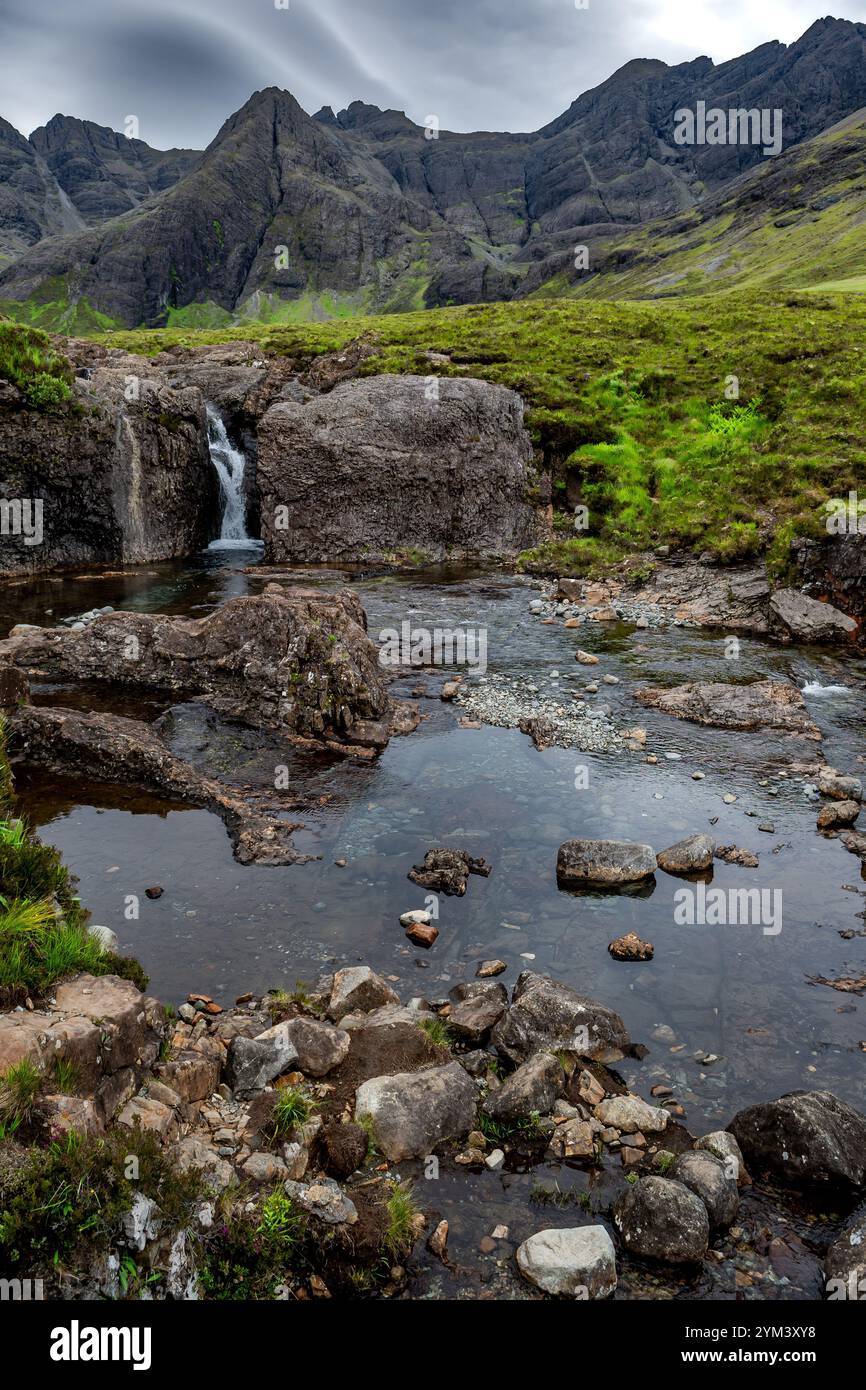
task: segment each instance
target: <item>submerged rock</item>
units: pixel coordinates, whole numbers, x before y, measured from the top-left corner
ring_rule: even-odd
[[[714,682],[688,682],[670,689],[647,687],[635,690],[635,697],[642,705],[679,718],[707,726],[738,730],[774,729],[820,742],[821,732],[809,717],[803,696],[798,688],[788,683],[764,680],[745,684]]]
[[[582,1299],[597,1299],[609,1296],[616,1289],[617,1279],[614,1247],[608,1232],[600,1225],[577,1228],[544,1230],[530,1237],[517,1248],[516,1260],[521,1273],[528,1281],[547,1293]]]

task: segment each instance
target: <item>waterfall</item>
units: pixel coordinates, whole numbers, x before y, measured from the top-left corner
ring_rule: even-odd
[[[246,501],[244,489],[245,457],[241,452],[233,448],[228,438],[224,422],[214,407],[208,404],[207,410],[209,450],[211,460],[219,479],[223,508],[220,538],[212,543],[211,549],[247,548],[256,547],[259,543],[249,537],[246,530]]]

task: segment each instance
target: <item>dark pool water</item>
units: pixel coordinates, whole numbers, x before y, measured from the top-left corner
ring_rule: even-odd
[[[594,755],[556,748],[540,752],[517,730],[459,728],[460,710],[438,700],[439,676],[422,677],[424,720],[416,734],[393,742],[374,765],[300,754],[238,728],[210,726],[199,708],[173,711],[173,744],[198,764],[248,784],[272,779],[275,764],[286,763],[299,796],[323,798],[295,839],[320,861],[290,868],[240,867],[217,816],[89,787],[30,784],[22,797],[27,813],[78,875],[82,899],[149,971],[153,993],[175,1001],[196,989],[228,1003],[241,992],[310,981],[335,965],[366,961],[392,978],[402,994],[438,997],[493,955],[507,961],[509,987],[524,967],[544,971],[616,1007],[650,1054],[623,1074],[645,1093],[656,1079],[671,1079],[692,1128],[725,1121],[743,1104],[798,1087],[827,1087],[861,1108],[864,1102],[866,1000],[809,983],[810,977],[864,975],[866,886],[858,860],[814,828],[817,810],[795,775],[773,776],[816,754],[809,742],[696,728],[640,708],[631,694],[639,682],[732,679],[721,633],[545,626],[527,612],[534,593],[526,580],[443,570],[423,576],[352,574],[374,634],[407,618],[417,625],[474,624],[488,628],[489,671],[526,674],[544,690],[558,670],[560,693],[583,685],[588,672],[573,661],[577,645],[592,648],[621,683],[602,690],[618,727],[645,726],[658,767],[633,752]],[[561,841],[579,835],[646,840],[657,850],[701,829],[759,853],[758,870],[716,864],[713,886],[781,889],[783,918],[779,935],[765,935],[759,926],[679,926],[674,919],[674,894],[682,883],[660,872],[649,896],[575,896],[557,890],[555,856]],[[183,564],[147,566],[124,577],[45,580],[0,589],[0,628],[17,621],[56,622],[98,606],[201,615],[232,596],[259,591],[264,578],[243,572],[254,556],[220,551]],[[845,692],[807,694],[810,713],[825,734],[825,758],[845,771],[862,773],[866,667],[857,660],[743,640],[735,678],[770,675]],[[425,900],[406,875],[429,846],[463,847],[494,865],[490,878],[471,877],[465,898],[440,898],[439,940],[429,953],[407,945],[398,915]],[[638,966],[616,963],[607,952],[609,940],[631,929],[655,944],[655,960]],[[303,581],[335,586],[347,579],[307,569]],[[588,787],[575,789],[576,766],[589,768]],[[125,916],[131,894],[141,900],[138,920]],[[138,712],[151,719],[164,708],[151,700]],[[697,1050],[722,1059],[704,1067],[693,1059]],[[165,889],[157,902],[143,896],[151,884]],[[66,692],[47,690],[42,697],[63,702]]]

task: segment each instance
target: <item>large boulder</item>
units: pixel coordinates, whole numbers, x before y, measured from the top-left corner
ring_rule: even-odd
[[[491,1041],[501,1055],[518,1065],[540,1051],[562,1050],[574,1052],[581,1056],[605,1060],[620,1056],[631,1046],[623,1019],[610,1008],[548,977],[526,970],[518,978],[512,994],[512,1006],[492,1030]]]
[[[259,425],[258,483],[266,558],[275,561],[371,560],[406,548],[440,560],[447,555],[487,556],[513,554],[534,542],[536,517],[527,499],[533,448],[523,423],[523,403],[514,392],[479,380],[441,377],[431,384],[425,377],[382,376],[346,381],[311,401],[280,401],[266,413]]]
[[[848,1196],[862,1194],[866,1186],[866,1116],[828,1091],[799,1091],[741,1110],[729,1125],[751,1171],[767,1173],[784,1183],[800,1188],[835,1191]]]
[[[557,879],[560,886],[568,888],[613,887],[644,881],[655,873],[657,865],[655,854],[650,845],[610,840],[575,839],[567,841],[560,846],[557,859]]]
[[[490,1091],[484,1103],[484,1112],[496,1121],[512,1122],[536,1113],[542,1115],[547,1114],[565,1090],[565,1075],[557,1058],[551,1053],[538,1053],[520,1066],[498,1087]]]
[[[296,1053],[298,1068],[307,1075],[317,1078],[325,1076],[346,1058],[352,1041],[349,1033],[324,1022],[304,1017],[289,1019],[283,1026]]]
[[[814,741],[821,741],[820,731],[810,718],[802,694],[798,688],[786,682],[765,681],[742,684],[715,682],[687,682],[673,688],[645,687],[635,691],[635,698],[643,705],[681,719],[707,726],[736,730],[771,729],[798,735]]]
[[[617,1282],[614,1247],[608,1232],[599,1225],[577,1228],[543,1230],[530,1237],[519,1246],[516,1252],[516,1260],[521,1273],[529,1282],[549,1294],[567,1296],[583,1300],[603,1298],[614,1292]]]
[[[103,615],[80,630],[28,629],[0,643],[0,661],[26,668],[34,666],[62,678],[162,690],[202,700],[220,713],[253,724],[266,724],[305,738],[380,747],[388,743],[395,707],[386,690],[375,645],[367,635],[365,614],[356,594],[348,590],[334,594],[271,583],[261,595],[232,599],[201,619],[159,613],[115,612]]]
[[[827,643],[843,641],[851,638],[858,626],[856,621],[828,603],[820,602],[794,589],[779,589],[773,593],[769,604],[771,617],[779,634],[788,640],[794,639],[809,643]]]
[[[672,1263],[688,1263],[700,1261],[706,1252],[709,1238],[709,1219],[704,1203],[690,1189],[680,1182],[657,1176],[647,1176],[629,1188],[617,1201],[614,1208],[614,1223],[626,1248],[633,1254]]]
[[[377,1147],[392,1162],[428,1156],[441,1140],[462,1138],[471,1128],[475,1115],[477,1099],[476,1087],[464,1069],[455,1061],[443,1066],[432,1066],[413,1072],[372,1078],[361,1085],[356,1093],[355,1122],[369,1124]]]

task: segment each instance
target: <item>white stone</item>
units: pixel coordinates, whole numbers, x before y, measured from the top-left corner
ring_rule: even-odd
[[[518,1267],[526,1279],[545,1292],[585,1300],[607,1297],[615,1290],[617,1282],[614,1247],[608,1232],[600,1225],[577,1228],[543,1230],[527,1239],[516,1251]]]

